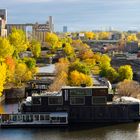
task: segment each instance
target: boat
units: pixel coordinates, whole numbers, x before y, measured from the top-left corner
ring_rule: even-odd
[[[77,87],[65,86],[58,92],[46,92],[44,91],[40,93],[34,93],[24,101],[20,105],[18,114],[11,113],[13,114],[0,114],[0,124],[1,128],[6,127],[52,127],[50,126],[56,127],[76,125],[101,124],[112,124],[132,122],[140,120],[140,100],[129,97],[122,97],[118,100],[114,101],[113,99],[113,95],[110,91],[107,86],[94,86],[90,87],[82,86]]]

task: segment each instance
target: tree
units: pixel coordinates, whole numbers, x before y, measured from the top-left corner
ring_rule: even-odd
[[[96,60],[94,59],[89,59],[91,58],[83,60],[83,63],[85,63],[87,67],[91,70],[93,69],[96,63]]]
[[[13,45],[15,49],[15,53],[16,57],[19,53],[26,51],[29,46],[29,42],[27,41],[26,36],[24,32],[24,31],[14,28],[13,27],[12,33],[8,36],[10,37],[8,37],[11,44],[12,45]]]
[[[5,61],[4,61],[7,66],[7,74],[6,72],[7,77],[6,78],[7,82],[12,82],[14,78],[15,68],[15,60],[10,56],[8,57],[6,57]]]
[[[55,77],[54,81],[49,87],[49,91],[59,91],[62,87],[63,86],[67,85],[67,78],[68,76],[66,72],[63,71],[61,72]]]
[[[74,48],[68,43],[66,43],[65,47],[63,49],[66,55],[66,56],[71,57],[75,55]]]
[[[17,63],[15,69],[15,84],[19,85],[17,86],[22,86],[23,77],[24,77],[27,71],[27,67],[25,63]]]
[[[40,56],[41,50],[41,46],[40,42],[36,40],[32,40],[30,44],[30,48],[32,52],[32,54],[35,56],[33,57],[37,57],[36,58]]]
[[[130,80],[125,80],[121,82],[117,85],[117,93],[122,96],[131,96],[136,98],[140,98],[140,86],[138,82]]]
[[[70,74],[69,79],[69,84],[72,86],[81,86],[81,84],[86,84],[86,86],[92,86],[93,85],[93,81],[91,77],[82,73],[81,73],[76,70],[74,72],[73,70]]]
[[[86,32],[85,35],[86,38],[89,39],[96,39],[96,34],[93,32]]]
[[[105,54],[104,54],[102,55],[101,56],[99,62],[100,68],[103,69],[108,69],[110,66],[110,62],[111,60],[109,56]]]
[[[6,82],[6,67],[7,67],[5,63],[1,63],[0,66],[0,71],[1,69],[0,76],[0,96],[2,96],[3,88],[4,90],[4,85]]]
[[[103,77],[107,78],[111,83],[117,80],[118,76],[118,74],[116,70],[114,68],[110,67],[108,68],[103,68],[100,72],[100,76]]]
[[[33,58],[31,58],[25,57],[23,60],[28,68],[31,69],[35,67],[36,65],[36,60]]]
[[[108,40],[110,35],[110,33],[108,32],[100,32],[98,35],[98,39],[101,40]]]
[[[1,38],[0,36],[0,58],[6,59],[5,58],[13,55],[14,49],[12,45],[10,45],[10,42],[5,38]]]
[[[120,81],[123,81],[125,79],[132,80],[133,78],[133,71],[130,65],[123,65],[125,66],[120,66],[119,70],[118,68],[119,77]]]
[[[58,36],[56,34],[52,33],[49,33],[49,31],[46,35],[46,41],[48,45],[52,48],[54,47],[59,40]]]
[[[90,68],[84,63],[77,61],[73,62],[69,67],[69,72],[71,72],[75,70],[84,74],[85,74],[89,75],[90,73]]]
[[[138,41],[138,39],[136,35],[137,34],[132,34],[127,36],[127,41],[130,42],[134,41]]]
[[[83,60],[92,58],[93,56],[93,51],[91,49],[87,49],[80,54],[80,58]]]

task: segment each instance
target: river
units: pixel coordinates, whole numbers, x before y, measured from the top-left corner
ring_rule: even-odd
[[[86,126],[80,127],[77,126],[72,128],[54,129],[44,128],[38,128],[30,129],[32,128],[12,129],[13,128],[5,129],[0,129],[0,140],[140,140],[140,124],[138,123],[129,123],[127,124],[122,124],[110,126],[105,126],[99,127],[93,128],[95,127],[90,127]],[[16,103],[2,103],[4,104],[0,104],[0,112],[6,113],[7,112],[17,112],[18,104]]]

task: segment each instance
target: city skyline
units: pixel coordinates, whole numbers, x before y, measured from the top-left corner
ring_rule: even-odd
[[[1,1],[1,5],[0,9],[7,9],[8,15],[8,23],[32,23],[39,22],[43,23],[47,21],[47,17],[51,15],[52,16],[53,16],[55,27],[55,31],[62,31],[64,25],[68,26],[69,30],[70,31],[91,30],[107,30],[111,27],[118,30],[140,30],[140,11],[139,7],[140,1],[138,0],[120,0],[116,1],[108,0],[86,0],[88,1],[80,0],[58,0],[60,1],[52,0],[39,0],[41,1],[33,0],[12,0],[7,3],[6,1],[2,0]]]

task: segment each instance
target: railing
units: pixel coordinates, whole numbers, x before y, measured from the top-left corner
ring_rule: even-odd
[[[68,115],[65,111],[65,113],[57,112],[59,113],[54,113],[38,114],[17,114],[19,113],[15,114],[1,114],[0,117],[0,125],[10,125],[15,124],[13,125],[18,124],[16,125],[21,124],[68,124]]]

